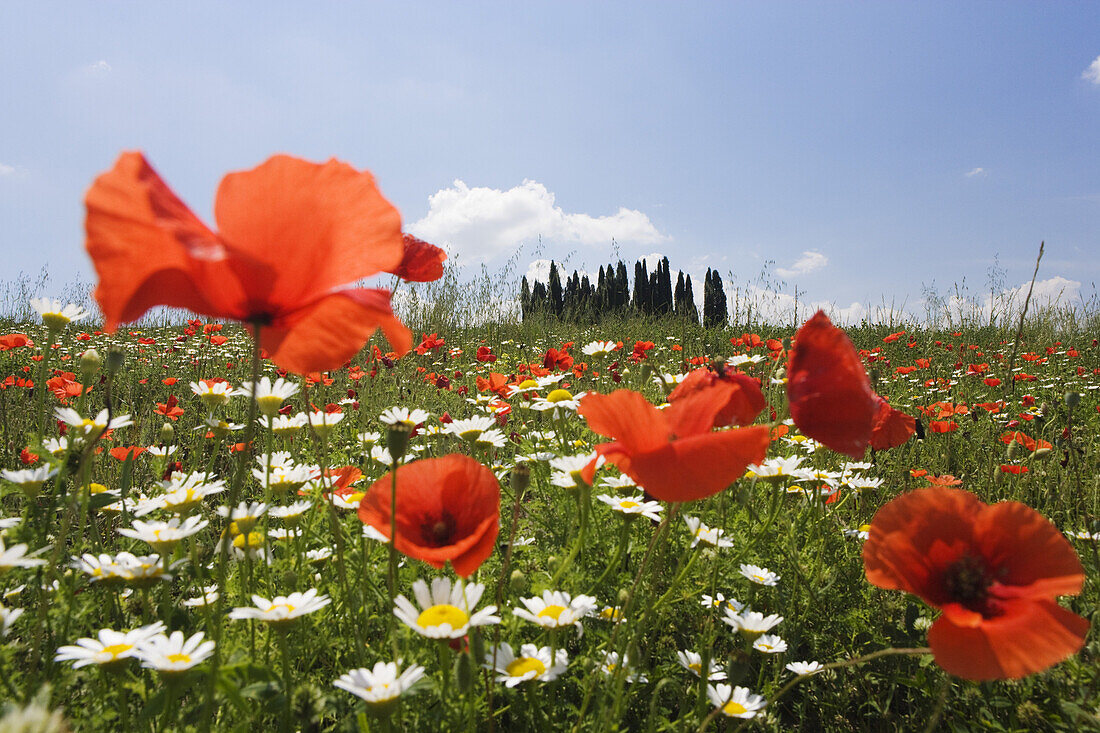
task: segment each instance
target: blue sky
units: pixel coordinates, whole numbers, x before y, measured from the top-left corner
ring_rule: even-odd
[[[254,166],[276,151],[320,160],[335,156],[375,172],[384,194],[400,208],[407,229],[445,245],[462,264],[498,268],[521,245],[520,272],[534,259],[552,257],[592,272],[613,257],[612,238],[624,260],[659,252],[698,279],[709,265],[748,288],[764,268],[804,301],[831,302],[857,316],[851,304],[897,303],[918,311],[923,286],[962,283],[982,293],[995,257],[1010,288],[1029,280],[1040,239],[1048,244],[1040,276],[1049,290],[1089,296],[1100,267],[1100,3],[644,3],[275,3],[25,3],[0,4],[0,211],[1,281],[49,267],[52,287],[94,275],[82,247],[82,191],[124,149],[143,149],[168,183],[208,222],[216,183],[226,171]]]

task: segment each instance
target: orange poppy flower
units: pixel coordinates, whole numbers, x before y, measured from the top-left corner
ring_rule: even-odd
[[[678,400],[663,411],[650,404],[640,393],[629,390],[619,390],[607,395],[590,394],[581,399],[578,410],[593,431],[612,438],[614,442],[597,445],[596,450],[650,494],[663,501],[678,502],[697,500],[720,492],[743,474],[748,464],[762,462],[769,446],[768,428],[761,426],[711,432],[715,417],[725,405],[732,386],[719,381],[715,386],[697,391]]]
[[[904,444],[915,433],[915,419],[911,416],[894,408],[880,396],[876,396],[878,405],[873,423],[870,444],[873,450],[884,450]]]
[[[499,530],[500,486],[493,472],[473,459],[457,453],[438,458],[424,459],[397,468],[397,485],[396,550],[440,569],[449,559],[455,572],[462,577],[470,576],[492,552]],[[359,518],[389,538],[391,531],[391,474],[387,474],[371,485],[359,506]]]
[[[938,664],[952,675],[977,680],[1016,678],[1039,672],[1069,657],[1083,646],[1090,622],[1057,605],[1055,597],[1080,593],[1084,580],[1084,570],[1074,550],[1060,532],[1039,513],[1017,501],[986,505],[966,490],[927,487],[902,495],[881,508],[873,520],[863,552],[867,581],[879,587],[911,592],[944,612],[929,630],[928,641]]]
[[[933,433],[943,434],[953,432],[958,429],[958,425],[955,421],[933,420],[929,422],[929,430]]]
[[[350,287],[346,284],[399,266],[404,251],[398,211],[381,196],[371,175],[334,160],[320,165],[280,154],[249,171],[231,173],[222,179],[215,202],[216,234],[200,221],[160,178],[140,152],[123,153],[113,168],[96,179],[86,195],[86,247],[100,278],[95,293],[109,331],[121,323],[136,320],[154,305],[181,307],[214,318],[228,318],[259,326],[260,347],[282,368],[299,373],[337,368],[353,356],[379,327],[398,352],[408,351],[412,336],[391,311],[388,291]]]
[[[720,383],[729,386],[712,393],[723,397],[725,401],[716,415],[713,427],[722,427],[730,425],[744,426],[751,424],[766,405],[766,400],[763,395],[757,380],[725,364],[720,372],[710,369],[700,369],[690,372],[679,385],[674,388],[667,398],[672,403],[700,390],[712,388]]]
[[[791,416],[802,433],[835,451],[859,459],[870,442],[874,419],[878,406],[869,378],[854,347],[844,331],[834,326],[823,311],[819,311],[797,331],[790,358],[787,388]]]

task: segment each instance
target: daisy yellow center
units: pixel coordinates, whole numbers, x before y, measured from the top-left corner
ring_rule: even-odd
[[[512,677],[521,677],[533,671],[536,677],[538,677],[546,673],[546,667],[539,659],[532,657],[521,657],[516,659],[507,665],[506,670],[507,674]]]
[[[102,484],[98,483],[91,483],[89,486],[89,490],[91,494],[97,494],[106,492],[108,490],[106,486]]]
[[[689,669],[697,674],[701,675],[702,667],[701,663],[693,662],[688,665]]]
[[[233,541],[234,548],[242,549],[246,547],[253,548],[257,548],[263,545],[263,535],[258,532],[251,532],[247,534],[240,534],[235,537]]]
[[[861,532],[869,532],[871,528],[871,524],[863,524],[859,526],[858,530]]]
[[[183,653],[175,653],[173,654],[167,655],[166,659],[171,662],[176,663],[190,663],[192,660],[190,655]]]
[[[763,583],[767,581],[767,577],[763,575],[757,574],[755,574],[751,577],[758,582]]]
[[[528,379],[521,382],[518,386],[518,388],[526,390],[527,389],[538,388],[538,383],[534,380]]]
[[[65,326],[70,322],[70,319],[60,313],[54,312],[42,314],[42,320],[49,330],[59,330]]]
[[[451,604],[439,604],[432,606],[420,613],[417,619],[417,625],[423,628],[428,628],[440,626],[446,624],[455,630],[468,624],[469,618],[465,612]]]
[[[291,604],[276,604],[271,607],[268,611],[268,613],[274,615],[278,613],[278,609],[285,609],[286,614],[291,614],[295,611],[295,607]]]
[[[548,605],[536,615],[539,617],[551,618],[555,621],[559,621],[561,614],[567,609],[563,606],[559,605]]]
[[[282,397],[275,395],[265,395],[256,398],[257,405],[261,412],[267,413],[276,411],[281,405],[283,401]]]
[[[559,388],[551,391],[546,398],[547,402],[556,403],[573,399],[573,395],[567,390]]]
[[[632,509],[641,505],[637,502],[632,500],[624,500],[620,502],[620,507],[624,509]]]
[[[726,715],[733,716],[743,714],[747,712],[747,708],[740,703],[733,701],[729,701],[723,707],[723,711]]]
[[[354,492],[346,496],[345,500],[349,503],[356,503],[361,501],[365,497],[365,492]]]
[[[121,654],[133,648],[133,645],[121,643],[120,644],[116,644],[105,646],[102,651],[107,654],[111,655],[112,658],[116,658]]]

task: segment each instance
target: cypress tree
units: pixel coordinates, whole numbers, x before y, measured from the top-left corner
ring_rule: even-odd
[[[548,290],[549,298],[548,308],[549,312],[556,316],[560,316],[563,312],[564,302],[562,286],[560,276],[555,262],[552,260],[550,265]]]
[[[531,293],[528,281],[524,275],[521,281],[520,306],[521,304],[521,316],[522,320],[526,320],[531,312]]]
[[[692,283],[690,275],[686,275],[684,290],[685,316],[692,322],[697,324],[699,321],[699,313],[694,298]]]
[[[620,312],[624,311],[628,307],[630,293],[628,276],[625,264],[621,260],[616,264],[615,275],[615,295],[613,305],[614,309]]]

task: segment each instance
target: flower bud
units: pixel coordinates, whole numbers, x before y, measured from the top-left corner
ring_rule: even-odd
[[[1067,392],[1064,399],[1066,406],[1070,409],[1076,408],[1080,403],[1082,399],[1082,395],[1077,392]]]
[[[510,482],[514,495],[519,496],[526,490],[530,483],[530,478],[531,470],[529,464],[524,463],[520,463],[513,468],[510,473]]]
[[[518,569],[512,571],[509,580],[509,587],[512,592],[517,593],[521,592],[526,587],[527,581],[526,577],[523,571]]]
[[[108,373],[115,374],[123,367],[125,359],[125,353],[120,349],[116,348],[112,348],[108,350],[106,361],[106,366]]]
[[[415,427],[405,422],[399,422],[389,426],[386,435],[387,450],[393,458],[395,462],[401,460],[404,456],[407,450],[412,431]]]
[[[470,691],[473,685],[474,676],[471,656],[468,652],[464,652],[458,655],[454,667],[456,686],[459,691],[464,694]]]
[[[93,348],[89,348],[80,356],[80,371],[86,378],[94,374],[102,365],[102,360],[98,352]]]
[[[158,438],[160,443],[165,446],[170,445],[174,442],[175,434],[175,430],[173,426],[169,421],[162,424],[160,429]]]

